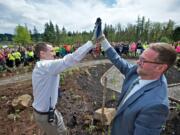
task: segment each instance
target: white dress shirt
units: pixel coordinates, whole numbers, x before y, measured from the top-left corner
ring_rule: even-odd
[[[84,58],[87,53],[93,48],[93,45],[91,41],[88,41],[86,44],[78,48],[74,53],[66,55],[66,56],[61,59],[51,60],[41,60],[38,62],[36,64],[32,74],[32,78],[33,92],[34,100],[32,105],[37,111],[44,112],[48,112],[49,108],[50,107],[55,108],[55,106],[57,102],[58,96],[58,92],[59,82],[60,80],[59,73],[70,67],[71,67],[78,62],[83,58]],[[50,97],[51,99],[51,104],[50,101]]]
[[[129,98],[139,90],[146,85],[156,80],[144,80],[140,79],[138,84],[136,84],[130,92],[125,99],[123,103],[124,104],[127,100]]]

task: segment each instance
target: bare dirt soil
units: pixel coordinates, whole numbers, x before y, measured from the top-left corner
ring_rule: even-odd
[[[57,108],[62,114],[64,118],[65,123],[69,130],[69,135],[99,135],[103,133],[108,134],[108,127],[102,127],[99,122],[93,120],[94,111],[102,106],[102,92],[103,88],[100,83],[100,79],[104,72],[112,66],[111,64],[104,64],[100,65],[87,68],[73,70],[66,73],[61,81],[62,82],[61,87],[61,96],[58,103]],[[17,83],[6,85],[0,87],[0,135],[38,135],[42,134],[42,133],[35,123],[33,119],[32,112],[33,110],[31,106],[25,109],[20,110],[16,110],[12,108],[11,103],[14,98],[24,94],[30,94],[32,97],[32,85],[31,81],[25,81]],[[180,134],[180,109],[172,109],[171,117],[164,128],[162,135],[176,135]],[[106,103],[106,107],[116,107],[116,101],[118,97],[117,93],[112,92],[110,89],[107,93]],[[9,117],[9,114],[14,114],[13,119]],[[173,106],[176,106],[176,103],[172,103]]]

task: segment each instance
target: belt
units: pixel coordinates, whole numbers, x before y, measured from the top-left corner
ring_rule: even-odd
[[[43,112],[37,111],[34,107],[33,109],[34,111],[39,114],[44,115],[48,115],[50,113],[48,112]]]

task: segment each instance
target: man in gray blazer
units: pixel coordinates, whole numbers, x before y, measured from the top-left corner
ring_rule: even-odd
[[[136,65],[131,64],[127,61],[119,56],[114,49],[109,43],[101,31],[99,35],[95,34],[96,35],[95,40],[100,42],[103,49],[106,53],[108,57],[111,61],[120,71],[125,77],[125,79],[122,87],[122,91],[120,95],[117,108],[117,112],[112,122],[111,135],[159,135],[161,131],[162,127],[166,120],[169,112],[169,106],[168,97],[167,82],[164,73],[172,66],[176,59],[176,53],[172,46],[165,43],[156,43],[150,44],[149,48],[144,51],[140,56],[138,60]],[[95,26],[100,28],[101,26]],[[96,33],[97,28],[94,32]]]

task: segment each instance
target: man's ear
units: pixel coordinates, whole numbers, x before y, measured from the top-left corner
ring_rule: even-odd
[[[164,72],[168,69],[168,65],[167,64],[163,64],[164,66]]]
[[[167,64],[163,64],[159,66],[158,65],[158,69],[160,72],[164,72],[168,69],[168,65]]]
[[[44,56],[44,51],[40,51],[39,56],[41,58],[45,57]]]

